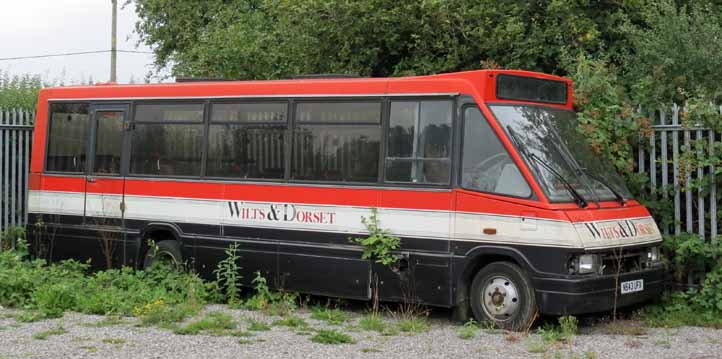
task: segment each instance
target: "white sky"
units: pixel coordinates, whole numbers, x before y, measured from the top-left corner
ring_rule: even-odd
[[[0,58],[110,49],[111,19],[111,0],[0,0]],[[14,74],[40,74],[45,81],[63,81],[67,84],[86,82],[91,78],[95,82],[104,82],[109,80],[110,66],[110,52],[106,53],[22,60],[0,61],[0,70]],[[152,68],[153,54],[118,53],[117,78],[120,83],[128,82],[132,75],[136,82],[142,82]],[[143,45],[136,47],[138,36],[134,32],[134,25],[137,18],[132,3],[124,7],[125,0],[118,0],[118,50],[151,51]]]

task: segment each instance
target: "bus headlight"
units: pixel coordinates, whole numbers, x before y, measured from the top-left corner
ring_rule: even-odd
[[[661,260],[660,253],[660,249],[657,245],[653,247],[649,247],[647,250],[645,259],[648,265],[654,264],[660,261]]]
[[[580,274],[596,273],[598,269],[600,264],[600,259],[598,255],[594,254],[584,254],[576,257],[573,263],[574,265],[573,269],[575,273]]]

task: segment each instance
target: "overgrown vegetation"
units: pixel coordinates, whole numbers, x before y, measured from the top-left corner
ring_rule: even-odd
[[[659,303],[645,307],[641,311],[641,316],[646,323],[653,326],[674,327],[684,325],[694,325],[722,327],[722,264],[719,260],[722,255],[722,244],[704,240],[695,235],[683,235],[685,236],[665,238],[663,248],[670,267],[677,283],[687,283],[687,289],[666,293]],[[703,272],[702,279],[698,281],[693,280]]]
[[[70,310],[91,314],[137,316],[143,321],[152,324],[169,321],[178,321],[198,311],[207,298],[207,294],[204,283],[194,274],[180,273],[168,268],[157,268],[149,272],[125,268],[94,272],[89,272],[89,265],[72,260],[49,264],[42,259],[29,259],[27,243],[21,238],[16,241],[15,249],[0,250],[0,305],[9,307],[25,309],[24,320],[28,321],[62,316],[65,311]]]

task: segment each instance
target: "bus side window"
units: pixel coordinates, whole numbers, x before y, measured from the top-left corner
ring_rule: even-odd
[[[89,108],[88,104],[82,103],[63,103],[61,104],[50,104],[50,110],[51,114],[49,127],[46,170],[53,172],[81,173],[85,171],[85,164],[88,138],[89,120]]]
[[[132,139],[130,169],[131,174],[174,176],[200,176],[204,131],[203,120],[204,104],[179,104],[140,104],[135,107],[135,128]]]
[[[400,101],[391,103],[390,119],[386,159],[386,182],[405,182],[425,184],[448,184],[450,180],[450,167],[452,115],[452,102],[446,100],[436,101]]]
[[[285,174],[285,148],[287,124],[287,102],[259,102],[257,103],[217,103],[211,104],[211,120],[209,131],[207,166],[207,177],[266,179],[283,179]]]
[[[381,143],[381,113],[382,105],[380,101],[366,102],[299,102],[296,106],[294,135],[293,140],[292,179],[303,180],[372,183],[378,182],[378,166]]]
[[[461,181],[462,187],[477,191],[522,197],[527,197],[531,196],[531,190],[518,168],[479,110],[474,107],[468,107],[464,113],[464,126]]]

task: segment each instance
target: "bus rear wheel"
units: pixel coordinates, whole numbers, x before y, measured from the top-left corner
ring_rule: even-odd
[[[155,248],[153,247],[149,248],[144,260],[143,266],[145,270],[150,270],[157,266],[162,265],[168,266],[176,269],[180,269],[182,265],[182,254],[180,246],[178,242],[174,240],[164,240],[159,242],[155,243]]]
[[[526,274],[518,265],[508,262],[494,262],[482,268],[475,276],[470,291],[471,308],[476,319],[480,322],[492,322],[502,329],[521,331],[525,330],[531,326],[537,314],[537,309],[534,291]]]

